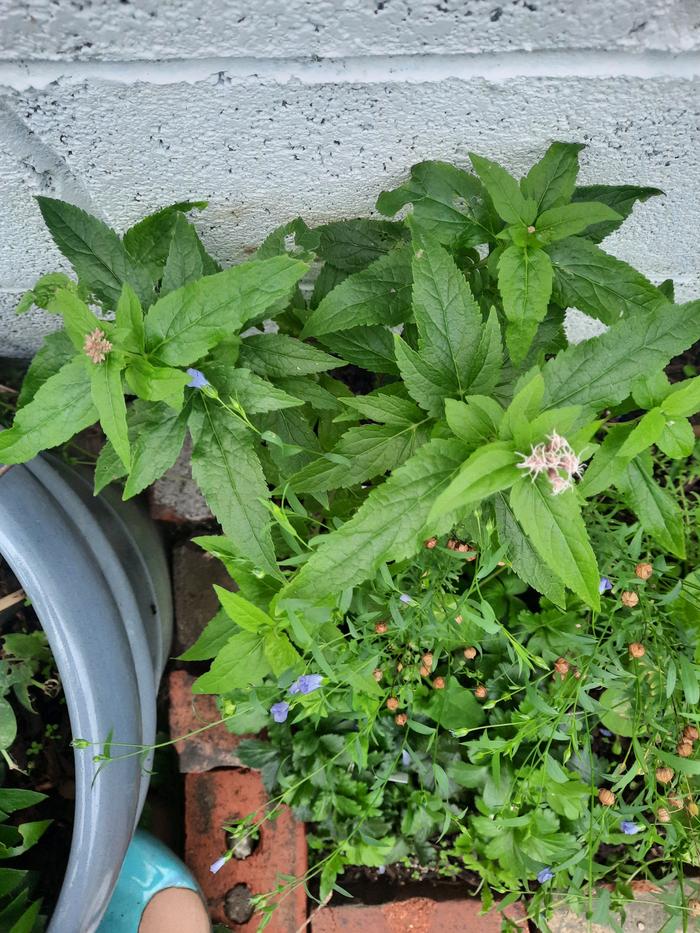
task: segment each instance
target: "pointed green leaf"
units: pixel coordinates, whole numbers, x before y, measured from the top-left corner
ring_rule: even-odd
[[[198,661],[209,660],[215,657],[236,631],[230,617],[221,609],[208,623],[205,628],[192,646],[179,656],[178,660],[187,661]]]
[[[629,464],[623,477],[617,484],[627,505],[637,517],[644,530],[662,547],[681,559],[685,557],[685,537],[682,511],[675,497],[657,483],[653,476],[651,459],[648,454],[637,458]]]
[[[481,179],[499,215],[509,224],[519,224],[530,225],[534,221],[537,210],[537,204],[533,199],[525,197],[521,191],[517,181],[499,164],[470,152],[469,156],[476,172]]]
[[[572,200],[576,202],[583,202],[594,201],[606,204],[618,214],[620,219],[613,221],[602,222],[594,225],[586,231],[585,238],[598,243],[619,227],[622,223],[632,212],[634,205],[637,201],[643,202],[651,197],[665,194],[662,190],[652,187],[591,185],[593,186],[580,186],[575,189]]]
[[[666,423],[665,417],[659,408],[654,408],[644,414],[644,415],[634,427],[618,450],[617,457],[622,460],[628,462],[649,447],[656,443],[664,428]]]
[[[495,441],[478,449],[466,460],[453,480],[434,502],[429,515],[428,522],[435,522],[444,515],[477,502],[497,492],[507,489],[521,477],[522,473],[517,466],[517,458],[511,443],[500,441]]]
[[[360,414],[363,418],[373,420],[381,423],[408,426],[422,420],[425,416],[413,402],[399,396],[387,394],[381,391],[376,391],[363,396],[349,397],[341,397],[339,401]]]
[[[153,282],[147,271],[130,256],[116,233],[101,221],[75,206],[56,199],[39,196],[37,201],[44,220],[58,248],[73,266],[81,283],[111,310],[116,306],[124,284],[128,282],[142,301],[147,304],[152,294]]]
[[[242,552],[260,568],[278,575],[271,535],[269,513],[260,500],[269,498],[268,488],[248,429],[213,400],[202,395],[197,398],[190,417],[189,426],[193,436],[192,473],[210,508],[221,524],[226,535],[236,541]]]
[[[131,469],[124,491],[124,499],[128,499],[138,494],[158,479],[173,466],[181,452],[185,440],[189,410],[188,406],[179,412],[162,402],[152,402],[138,400],[130,406],[127,417],[131,450]]]
[[[91,389],[93,402],[97,410],[103,431],[126,468],[130,468],[131,458],[126,415],[126,405],[122,385],[122,362],[111,352],[104,362],[91,367]]]
[[[302,662],[302,658],[290,642],[287,636],[283,634],[267,633],[264,637],[263,649],[266,659],[270,665],[274,675],[279,676],[289,670],[299,668]]]
[[[145,336],[143,311],[137,296],[129,284],[125,284],[123,288],[116,308],[115,317],[114,338],[115,344],[118,348],[137,354],[143,354],[145,346]]]
[[[50,377],[54,375],[67,363],[75,357],[75,349],[68,335],[64,329],[47,335],[41,348],[33,358],[25,375],[18,398],[18,408],[24,407],[32,400],[38,390]]]
[[[271,666],[264,653],[262,636],[246,631],[241,631],[230,638],[214,659],[210,671],[197,679],[193,685],[192,690],[194,694],[225,694],[237,689],[246,689],[258,685],[271,670]]]
[[[265,612],[239,594],[215,585],[214,589],[225,612],[240,628],[250,632],[257,632],[262,629],[275,628],[275,621]]]
[[[470,366],[469,395],[482,395],[491,393],[499,383],[503,366],[503,348],[501,330],[496,310],[492,306]]]
[[[574,191],[579,168],[578,153],[585,147],[581,144],[573,143],[554,142],[548,149],[543,158],[532,167],[521,183],[521,189],[524,196],[535,201],[537,206],[537,214],[566,203],[571,199]]]
[[[656,441],[656,443],[660,450],[672,459],[684,459],[691,456],[695,447],[696,439],[692,424],[685,418],[668,419]]]
[[[111,326],[100,321],[74,291],[66,289],[58,289],[51,303],[52,313],[56,313],[62,316],[65,329],[75,349],[82,353],[84,349],[85,339],[88,335],[98,329],[106,332]]]
[[[525,356],[539,324],[546,315],[552,289],[552,266],[549,258],[543,250],[511,245],[503,251],[498,264],[498,284],[503,300],[504,311],[509,323],[506,332],[506,342],[512,359],[519,363]]]
[[[45,381],[28,404],[18,410],[11,429],[0,433],[0,463],[8,464],[26,462],[43,450],[49,449],[65,442],[97,420],[97,411],[92,401],[90,363],[86,358],[77,357],[63,366],[60,370]]]
[[[184,390],[191,380],[190,376],[181,370],[169,367],[154,366],[143,358],[136,358],[127,368],[125,373],[128,385],[139,398],[149,401],[166,401],[174,410],[178,411],[182,408]]]
[[[351,273],[360,271],[402,243],[407,237],[406,229],[402,223],[363,218],[328,223],[314,229],[314,233],[319,235],[318,255],[338,269]]]
[[[326,334],[319,338],[324,345],[343,360],[361,367],[367,371],[394,375],[399,373],[394,354],[394,334],[387,328],[380,325],[353,328],[332,334]]]
[[[661,407],[664,413],[670,417],[689,417],[697,413],[700,409],[700,375],[693,378],[674,384],[661,403]]]
[[[346,361],[331,356],[319,349],[288,335],[280,334],[256,334],[244,338],[240,347],[238,365],[251,369],[261,375],[274,378],[318,373],[343,366]]]
[[[604,204],[596,202],[582,202],[568,204],[545,211],[537,217],[536,226],[537,238],[544,243],[552,243],[559,240],[582,233],[594,224],[603,222],[621,220],[620,215]]]
[[[175,217],[169,249],[163,273],[160,289],[161,297],[201,278],[204,274],[204,264],[200,249],[199,239],[194,228],[186,219],[182,213],[178,213]]]
[[[194,210],[203,210],[208,206],[206,201],[176,203],[147,216],[125,232],[123,239],[124,245],[131,256],[147,269],[153,281],[157,281],[161,278],[168,253],[175,223],[179,215]],[[206,268],[206,275],[220,270],[217,264],[207,256],[200,243],[200,248]]]
[[[394,334],[394,353],[399,370],[407,390],[413,399],[432,416],[437,417],[441,415],[445,398],[455,394],[454,388],[448,376],[424,360],[420,353],[412,349],[402,338]]]
[[[282,256],[271,259],[247,262],[190,283],[158,300],[150,309],[146,318],[146,338],[148,351],[154,360],[167,365],[186,365],[199,359],[218,342],[235,333],[247,322],[260,316],[288,294],[308,268],[304,263]]]
[[[281,389],[247,369],[237,367],[228,373],[226,381],[227,392],[239,403],[248,414],[252,414],[299,406],[303,404],[302,400],[293,397]]]
[[[598,590],[600,577],[596,561],[579,507],[575,490],[571,489],[558,495],[553,495],[546,481],[541,479],[533,482],[525,476],[511,488],[509,501],[513,514],[543,560],[557,576],[587,604],[598,611],[600,599]]]
[[[406,320],[410,312],[411,290],[411,251],[407,246],[390,251],[365,269],[348,277],[333,289],[321,302],[306,322],[301,337],[318,336],[359,326],[373,324],[396,325]]]
[[[482,396],[469,396],[463,401],[449,399],[445,400],[445,414],[448,425],[454,434],[461,440],[470,447],[476,447],[480,442],[495,440],[497,435],[499,425],[504,413],[500,405],[493,399]]]

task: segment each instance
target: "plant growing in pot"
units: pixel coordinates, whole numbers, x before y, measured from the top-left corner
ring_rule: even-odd
[[[272,233],[253,262],[221,273],[208,264],[178,205],[142,222],[159,236],[160,283],[141,290],[141,302],[155,301],[143,317],[126,267],[110,259],[117,322],[98,326],[77,292],[99,293],[94,271],[76,258],[79,286],[56,290],[50,303],[68,329],[30,369],[30,386],[52,373],[0,444],[0,457],[17,458],[66,438],[74,426],[70,410],[91,386],[96,407],[78,409],[85,424],[99,413],[110,443],[99,460],[99,483],[127,475],[126,496],[141,489],[175,459],[188,424],[194,438],[193,472],[226,534],[200,543],[225,561],[239,588],[186,657],[214,660],[196,689],[217,694],[234,730],[268,727],[268,742],[243,746],[279,802],[288,801],[311,823],[319,901],[345,888],[340,872],[365,868],[469,880],[488,902],[492,892],[525,898],[540,925],[558,898],[600,920],[624,901],[634,878],[679,880],[668,906],[686,923],[696,906],[683,866],[694,862],[698,679],[692,634],[698,619],[696,541],[697,447],[690,418],[700,409],[700,382],[691,356],[687,374],[664,369],[700,339],[700,304],[674,305],[671,283],[656,286],[597,245],[653,188],[576,185],[580,146],[556,142],[520,183],[494,162],[472,155],[475,174],[441,163],[421,163],[402,187],[379,197],[378,210],[388,216],[412,204],[408,220],[352,220],[311,230],[300,220]],[[98,223],[66,206],[44,203],[44,212],[69,259],[73,247],[54,217],[69,218],[96,251]],[[577,307],[609,327],[603,335],[567,347],[563,326],[566,307]],[[316,257],[323,262],[311,290],[296,286]],[[251,333],[243,329],[273,315],[280,331]],[[59,417],[55,391],[72,400]],[[596,885],[611,882],[612,894],[596,894]],[[168,264],[177,288],[164,286]]]

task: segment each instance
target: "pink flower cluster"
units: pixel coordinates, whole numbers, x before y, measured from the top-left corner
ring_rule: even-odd
[[[546,474],[552,488],[552,495],[558,495],[573,487],[573,480],[575,476],[580,477],[583,469],[579,459],[566,439],[555,432],[548,436],[548,442],[532,446],[530,455],[519,454],[524,460],[516,466],[527,471],[533,480],[541,474]]]

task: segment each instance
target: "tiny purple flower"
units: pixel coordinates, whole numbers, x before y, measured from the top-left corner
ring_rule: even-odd
[[[550,867],[546,867],[540,871],[537,875],[537,880],[541,885],[553,879],[554,877],[554,873]]]
[[[640,827],[632,821],[621,821],[620,828],[624,834],[629,835],[635,835],[640,831]]]
[[[612,584],[610,580],[606,577],[601,577],[599,584],[599,593],[602,594],[612,589]]]
[[[187,374],[191,377],[191,381],[188,383],[188,387],[192,388],[201,389],[210,385],[210,384],[202,372],[193,368],[187,368]]]
[[[380,865],[377,870],[377,874],[381,875],[385,874],[386,870],[386,866],[382,865]]]
[[[407,768],[411,762],[411,757],[409,753],[406,749],[402,749],[402,765]]]
[[[289,688],[289,693],[293,695],[300,694],[305,695],[314,691],[320,687],[323,681],[322,675],[316,674],[306,674],[299,677]]]
[[[286,721],[289,713],[290,705],[287,701],[282,701],[272,705],[270,712],[275,722],[282,723]]]
[[[411,596],[407,594],[401,594],[399,598],[402,603],[407,604],[411,604],[412,600]]]
[[[603,736],[607,738],[612,736],[612,732],[609,730],[605,728],[601,727],[599,727],[599,733]]]
[[[210,867],[210,873],[214,874],[218,873],[224,866],[228,860],[226,857],[219,857]]]

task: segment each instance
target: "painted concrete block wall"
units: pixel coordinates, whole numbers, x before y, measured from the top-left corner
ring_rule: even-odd
[[[310,223],[371,212],[377,193],[401,180],[415,160],[440,157],[466,165],[469,149],[500,159],[514,171],[524,171],[553,139],[584,141],[581,181],[634,182],[662,187],[667,195],[638,206],[632,219],[606,245],[619,256],[636,264],[655,281],[672,275],[682,298],[700,293],[700,260],[695,233],[700,227],[700,4],[695,0],[341,0],[257,0],[0,0],[0,355],[31,354],[53,320],[37,312],[18,319],[12,314],[19,294],[43,272],[66,267],[43,227],[32,196],[42,192],[76,202],[121,230],[155,207],[187,198],[209,198],[210,208],[196,221],[212,253],[228,264],[247,254],[276,225],[301,213]]]

